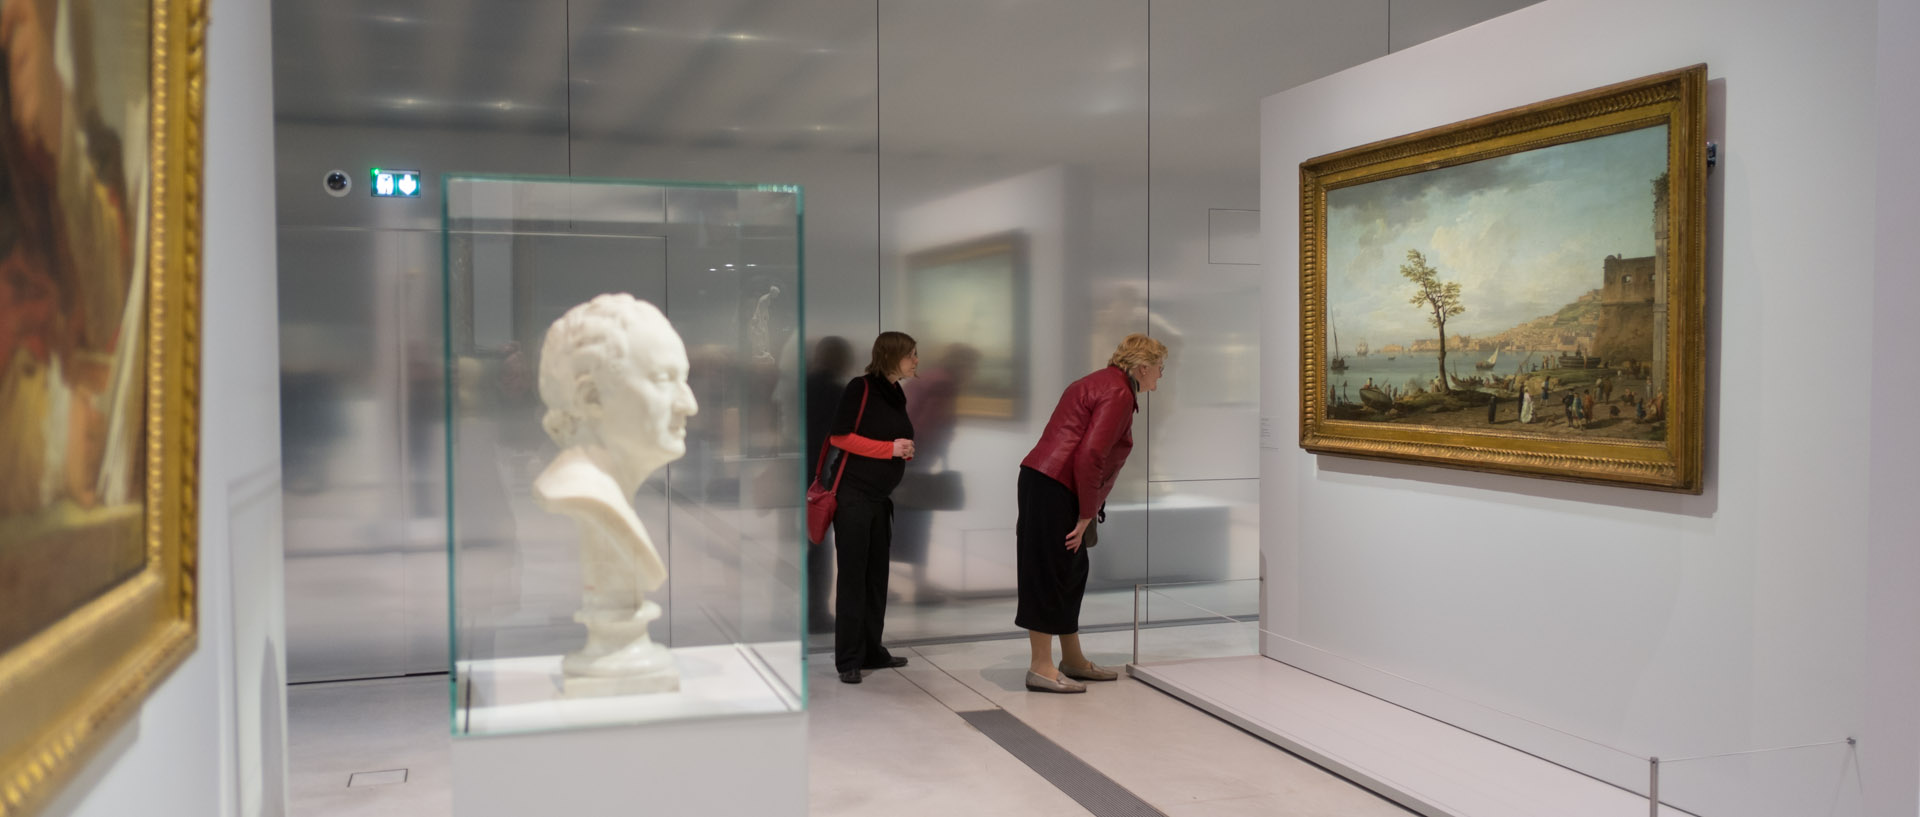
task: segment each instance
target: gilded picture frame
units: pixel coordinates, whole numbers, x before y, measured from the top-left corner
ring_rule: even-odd
[[[1400,461],[1498,473],[1689,493],[1703,490],[1705,386],[1706,65],[1697,65],[1315,157],[1301,164],[1301,447],[1315,453]]]
[[[0,817],[38,812],[196,644],[196,536],[201,162],[205,27],[204,0],[6,0],[0,11],[0,157],[6,180],[0,195],[0,502],[0,691]]]

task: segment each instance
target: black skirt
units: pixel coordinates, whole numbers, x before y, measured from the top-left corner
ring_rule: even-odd
[[[1018,481],[1018,518],[1016,524],[1018,607],[1015,623],[1019,628],[1057,635],[1077,633],[1079,615],[1089,573],[1089,561],[1085,547],[1067,551],[1064,540],[1078,522],[1078,504],[1076,496],[1061,483],[1033,469],[1022,466]]]

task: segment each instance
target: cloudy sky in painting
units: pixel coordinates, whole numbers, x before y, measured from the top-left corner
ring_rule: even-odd
[[[1408,249],[1419,249],[1444,281],[1459,281],[1466,313],[1448,320],[1448,334],[1492,334],[1555,311],[1602,283],[1602,259],[1611,254],[1634,258],[1653,254],[1652,181],[1666,170],[1666,126],[1649,128],[1328,191],[1328,296],[1336,328],[1346,350],[1364,338],[1373,348],[1435,336],[1424,309],[1408,304],[1417,288],[1398,272]]]

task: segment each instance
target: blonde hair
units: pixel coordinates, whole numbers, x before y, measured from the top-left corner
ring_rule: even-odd
[[[1136,366],[1164,365],[1168,354],[1168,349],[1165,344],[1142,333],[1133,333],[1123,339],[1109,360],[1108,365],[1117,366],[1129,372]]]

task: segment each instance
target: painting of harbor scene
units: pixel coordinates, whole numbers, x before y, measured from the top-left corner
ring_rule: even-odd
[[[1662,124],[1326,191],[1326,337],[1322,400],[1328,419],[1563,438],[1665,441],[1667,433],[1666,352],[1668,181],[1668,126]]]
[[[1300,446],[1308,451],[1535,477],[1693,493],[1702,491],[1705,453],[1705,263],[1707,66],[1701,64],[1583,91],[1306,159],[1300,163]]]

